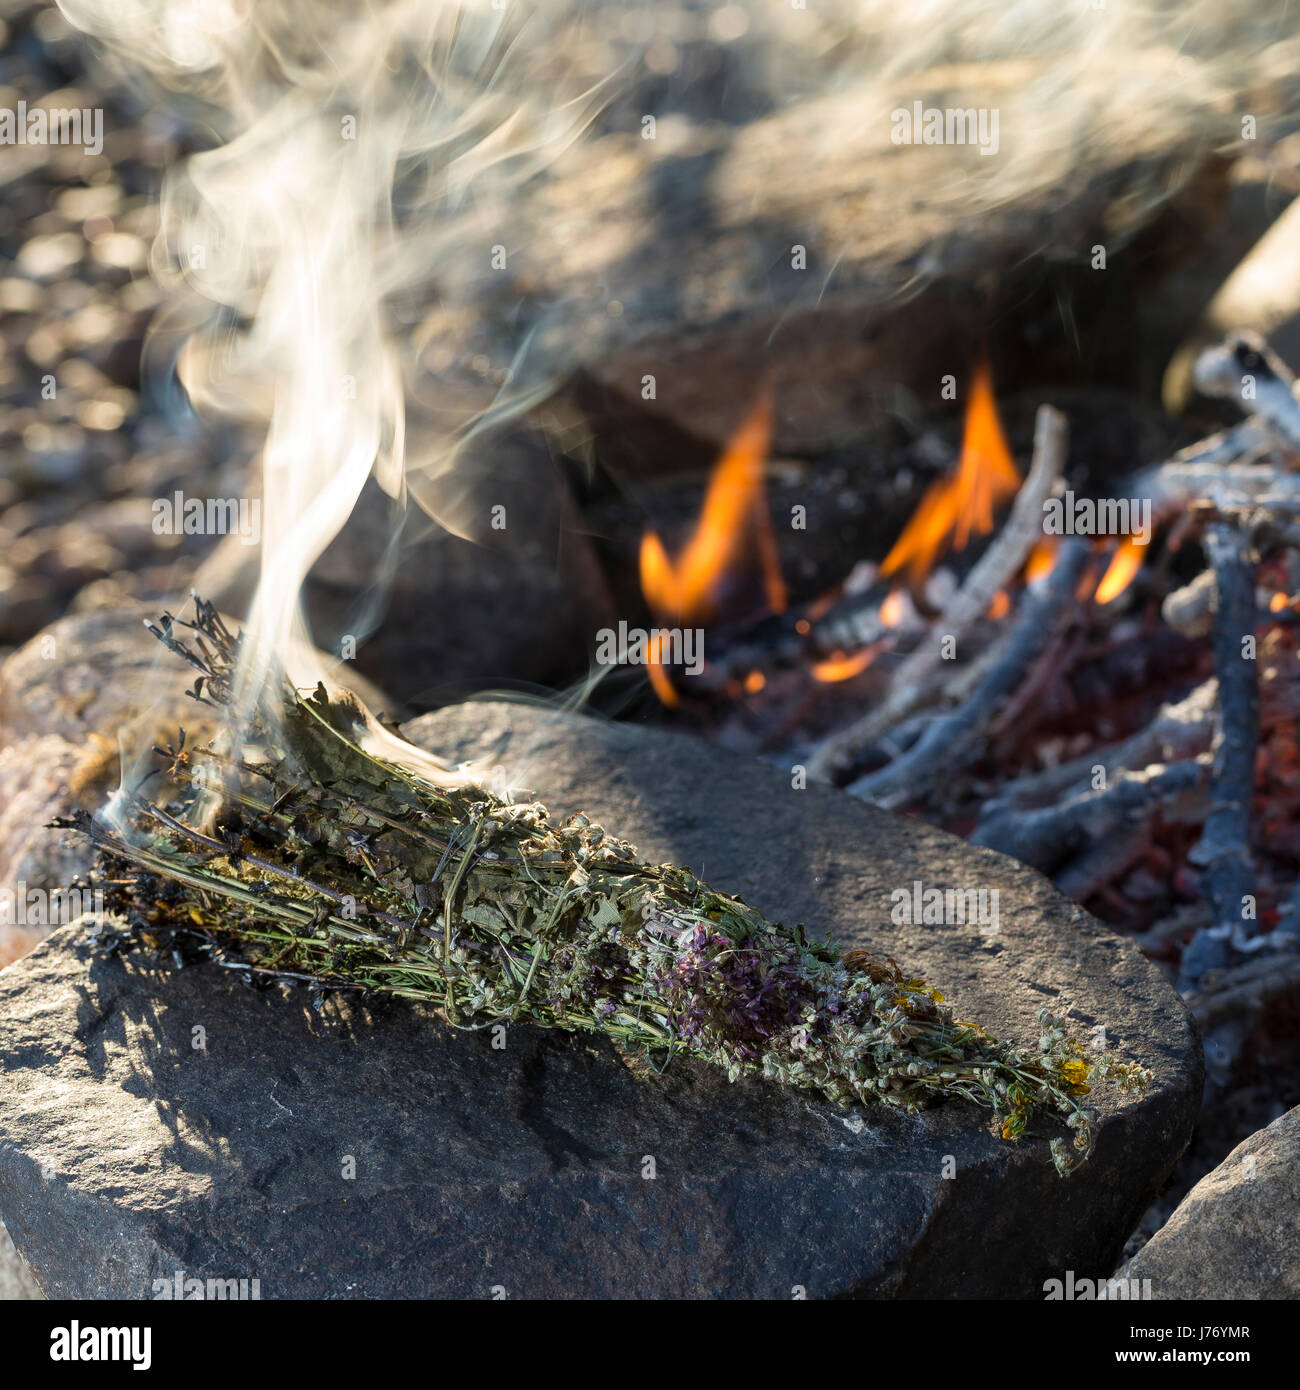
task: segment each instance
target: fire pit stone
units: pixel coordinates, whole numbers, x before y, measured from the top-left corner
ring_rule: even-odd
[[[1299,1107],[1284,1114],[1237,1146],[1221,1164],[1201,1179],[1162,1227],[1119,1273],[1126,1280],[1149,1281],[1151,1298],[1176,1300],[1295,1299],[1300,1293],[1293,1259],[1300,1235],[1300,1183],[1297,1179],[1297,1151],[1300,1146],[1300,1111]]]
[[[620,1054],[611,1043],[521,1028],[453,1032],[421,1009],[335,996],[316,1012],[299,991],[254,992],[233,971],[101,953],[74,923],[0,976],[0,1212],[48,1294],[159,1297],[177,1279],[259,1279],[260,1296],[945,1296],[1040,1297],[1049,1278],[1109,1275],[1126,1238],[1186,1143],[1200,1097],[1200,1046],[1183,1004],[1133,944],[1111,935],[1027,868],[776,769],[670,735],[486,701],[426,715],[407,732],[442,755],[505,766],[559,814],[581,809],[638,842],[644,853],[688,864],[765,911],[896,957],[1000,1036],[1032,1040],[1036,1010],[1071,999],[1073,1027],[1153,1069],[1151,1088],[1115,1109],[1104,1101],[1095,1156],[1068,1180],[1056,1176],[1043,1139],[1004,1143],[977,1109],[952,1101],[915,1117],[882,1108],[845,1110],[771,1083],[727,1080],[707,1065]],[[909,922],[932,889],[973,892],[974,921]]]

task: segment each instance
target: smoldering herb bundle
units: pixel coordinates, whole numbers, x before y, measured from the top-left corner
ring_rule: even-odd
[[[1141,1067],[1081,1045],[1045,1010],[1035,1046],[1012,1045],[953,1015],[940,992],[886,958],[809,939],[802,927],[777,924],[679,867],[653,864],[580,814],[556,825],[538,803],[515,804],[476,786],[441,785],[349,695],[302,694],[284,685],[264,690],[236,752],[213,745],[158,749],[170,791],[155,801],[137,793],[125,824],[115,829],[84,816],[76,821],[112,863],[110,902],[142,933],[181,925],[205,936],[256,971],[429,1002],[456,1028],[515,1021],[601,1034],[663,1053],[699,1056],[736,1077],[760,1076],[820,1092],[837,1103],[878,1102],[914,1111],[938,1097],[959,1097],[992,1111],[1006,1140],[1021,1137],[1039,1113],[1055,1113],[1066,1129],[1050,1142],[1057,1170],[1068,1174],[1093,1150],[1095,1116],[1083,1100],[1098,1082],[1136,1091],[1150,1078]],[[231,705],[238,643],[212,607],[197,599],[193,623],[163,615],[154,634],[200,672],[191,695],[220,709]],[[220,803],[215,817],[200,815],[206,799]]]

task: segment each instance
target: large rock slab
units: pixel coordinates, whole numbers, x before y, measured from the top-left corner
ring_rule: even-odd
[[[181,722],[193,723],[199,709],[182,695],[189,675],[143,628],[147,608],[125,605],[118,609],[66,617],[48,626],[0,664],[0,885],[14,892],[66,889],[89,869],[93,858],[84,840],[45,828],[54,815],[102,805],[119,779],[120,739],[153,742],[152,733]],[[49,932],[50,927],[0,919],[0,967],[26,953]]]
[[[1212,1299],[1300,1299],[1300,1110],[1296,1107],[1247,1139],[1192,1189],[1166,1223],[1118,1274],[1117,1278],[1150,1280],[1150,1297],[1159,1300]]]
[[[1055,1175],[1044,1139],[1005,1144],[975,1107],[950,1102],[916,1117],[879,1109],[838,1110],[816,1097],[677,1060],[662,1073],[609,1043],[518,1026],[494,1049],[491,1031],[451,1032],[421,1008],[335,996],[317,1013],[300,992],[256,992],[222,969],[95,953],[80,927],[65,928],[0,976],[0,1213],[48,1294],[147,1297],[156,1278],[260,1278],[262,1297],[508,1296],[850,1296],[1041,1297],[1044,1280],[1067,1271],[1102,1277],[1187,1141],[1201,1089],[1199,1045],[1182,1003],[1133,945],[1110,934],[1031,870],[823,787],[794,790],[788,773],[673,735],[485,701],[421,718],[412,734],[445,755],[505,766],[561,813],[581,808],[656,856],[684,862],[773,915],[894,954],[1000,1036],[1035,1037],[1035,1010],[1071,998],[1078,1028],[1104,1027],[1110,1044],[1154,1070],[1152,1089],[1117,1108],[1105,1098],[1095,1158],[1068,1181]],[[894,926],[890,893],[918,879],[928,886],[998,889],[999,925]]]

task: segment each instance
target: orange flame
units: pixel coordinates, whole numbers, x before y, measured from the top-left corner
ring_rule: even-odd
[[[962,450],[956,474],[931,485],[880,568],[883,577],[905,568],[911,583],[920,582],[950,545],[963,550],[973,532],[988,534],[992,529],[994,507],[1016,493],[1021,479],[1005,439],[994,399],[989,367],[983,360],[975,367],[966,415]]]
[[[767,606],[771,612],[784,612],[788,600],[766,502],[763,467],[769,454],[772,430],[772,399],[766,388],[729,442],[711,476],[696,527],[675,561],[669,556],[659,536],[651,529],[644,534],[640,551],[640,580],[643,594],[654,614],[679,622],[703,622],[713,617],[724,582],[748,553],[756,552],[761,569]],[[675,706],[680,701],[655,646],[648,655],[647,672],[655,692],[666,705]]]
[[[647,673],[652,686],[662,703],[668,707],[676,707],[679,702],[679,697],[662,663],[660,651],[660,639],[652,634],[650,639],[646,662]]]
[[[817,681],[825,683],[834,683],[848,680],[865,670],[871,663],[879,649],[877,645],[871,645],[849,656],[837,652],[830,658],[813,665],[812,674]]]
[[[892,590],[882,603],[879,610],[879,617],[882,624],[890,628],[897,627],[901,622],[906,611],[904,591],[897,588]]]
[[[1146,544],[1131,535],[1124,538],[1112,559],[1096,590],[1094,597],[1097,602],[1103,604],[1111,602],[1126,590],[1140,570],[1146,555]]]
[[[722,580],[734,570],[749,544],[756,546],[762,569],[766,601],[771,612],[785,611],[786,592],[766,505],[763,467],[769,451],[772,427],[771,392],[765,391],[736,432],[710,478],[699,521],[676,561],[671,560],[656,532],[646,531],[639,556],[642,591],[654,612],[683,620],[705,620],[712,616]]]
[[[1042,538],[1034,547],[1027,558],[1024,569],[1025,583],[1032,584],[1049,575],[1055,567],[1059,547],[1057,537]]]

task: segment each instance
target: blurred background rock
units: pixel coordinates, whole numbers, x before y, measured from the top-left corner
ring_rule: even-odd
[[[85,45],[54,6],[0,0],[0,108],[103,108],[103,149],[98,155],[64,144],[0,146],[0,654],[25,640],[73,606],[92,607],[124,596],[169,597],[215,538],[155,534],[151,499],[169,496],[201,470],[211,496],[240,493],[248,456],[230,429],[198,428],[172,400],[159,399],[142,369],[144,338],[162,295],[148,274],[149,247],[156,228],[160,170],[187,148],[177,117],[150,108],[128,83],[112,83],[101,64],[88,71]]]

